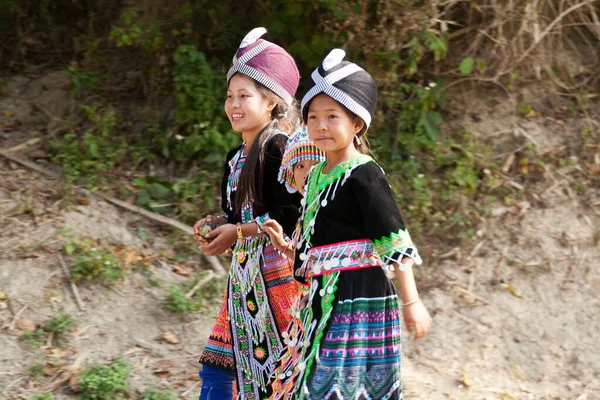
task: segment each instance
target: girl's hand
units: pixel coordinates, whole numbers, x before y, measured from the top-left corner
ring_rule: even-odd
[[[432,323],[432,320],[427,310],[421,301],[403,307],[403,314],[405,325],[409,332],[414,334],[414,339],[416,340],[422,338],[428,331]]]
[[[271,242],[277,250],[281,251],[289,245],[283,235],[283,227],[275,220],[271,219],[266,221],[262,225],[262,227],[270,237]]]
[[[201,241],[199,248],[206,256],[216,256],[225,253],[237,239],[237,232],[236,225],[230,224],[224,224],[213,230],[206,235],[206,238],[214,239],[209,242],[205,240]]]
[[[200,244],[205,243],[206,243],[206,239],[198,234],[199,229],[206,223],[216,220],[215,216],[209,215],[208,215],[204,218],[199,220],[194,224],[193,229],[194,239],[200,243]]]
[[[206,217],[196,222],[193,227],[194,239],[201,244],[207,242],[206,238],[198,234],[198,232],[202,227],[204,225],[215,221],[218,227],[223,225],[227,222],[225,218],[221,217],[215,217],[211,215],[207,215]]]

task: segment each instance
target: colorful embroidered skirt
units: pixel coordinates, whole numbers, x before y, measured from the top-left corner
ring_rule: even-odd
[[[372,249],[368,243],[357,250],[353,241],[350,261],[346,261],[343,268],[335,268],[339,263],[339,248],[330,250],[336,251],[332,267],[331,262],[326,267],[318,264],[331,259],[331,253],[320,248],[320,255],[309,263],[311,268],[309,298],[306,308],[295,312],[295,318],[284,335],[284,342],[287,347],[280,360],[280,364],[275,372],[274,394],[272,399],[331,399],[344,400],[367,399],[402,399],[401,378],[401,317],[397,296],[392,284],[378,264],[368,266],[364,264],[371,256]],[[349,248],[347,241],[344,248]]]
[[[292,276],[291,260],[281,255],[263,238],[247,238],[243,243],[238,243],[234,250],[227,292],[217,320],[200,360],[201,363],[229,370],[235,370],[237,375],[237,388],[241,399],[262,399],[269,396],[271,392],[269,379],[273,372],[275,363],[283,348],[281,333],[289,324],[291,317],[288,311],[298,296],[298,287]]]

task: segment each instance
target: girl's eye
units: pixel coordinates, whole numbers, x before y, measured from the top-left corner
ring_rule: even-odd
[[[333,115],[329,115],[328,118],[333,119],[333,118],[337,118],[337,116],[332,114]]]
[[[250,97],[246,94],[243,94],[239,97],[243,98]]]
[[[308,117],[309,120],[313,120],[317,118],[316,117],[311,115],[311,116]]]
[[[298,164],[296,167],[296,169],[302,169],[305,167],[301,164]]]
[[[233,96],[229,94],[225,97],[228,99],[231,99]]]

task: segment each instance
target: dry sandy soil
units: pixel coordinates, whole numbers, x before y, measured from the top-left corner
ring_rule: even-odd
[[[404,335],[404,382],[406,399],[600,399],[600,352],[598,346],[600,327],[600,188],[589,186],[583,196],[572,190],[572,172],[581,167],[576,160],[570,165],[554,169],[525,187],[531,199],[514,206],[493,205],[491,216],[481,222],[477,236],[462,248],[444,250],[425,258],[422,296],[435,321],[427,337],[417,342]],[[67,204],[61,183],[0,157],[0,312],[0,398],[19,399],[41,393],[64,374],[29,378],[25,371],[34,364],[68,366],[85,356],[84,364],[105,363],[120,355],[131,361],[134,369],[129,383],[138,392],[152,384],[169,388],[184,400],[197,398],[199,387],[197,362],[221,300],[217,295],[206,303],[203,311],[183,319],[164,309],[166,286],[188,280],[210,268],[197,254],[182,262],[173,256],[171,233],[139,216],[92,197]],[[583,118],[554,118],[548,109],[553,97],[541,89],[524,89],[519,92],[539,113],[529,119],[517,118],[512,105],[502,100],[467,101],[474,93],[464,93],[464,114],[444,128],[465,131],[502,153],[514,138],[515,123],[522,128],[526,136],[542,153],[568,146],[581,134]],[[61,73],[34,79],[14,76],[5,82],[4,96],[0,98],[0,148],[6,149],[51,131],[47,114],[40,111],[39,104],[53,114],[68,102]],[[87,237],[146,258],[148,271],[133,269],[111,289],[99,284],[78,284],[85,310],[79,310],[58,258],[65,245],[58,231],[69,227],[74,237]],[[40,324],[62,310],[74,316],[75,328],[41,347],[32,347],[19,339],[28,323]],[[53,393],[57,399],[75,399],[67,381],[57,386]],[[173,333],[180,342],[172,345],[161,339],[165,332]],[[188,277],[173,272],[176,266],[191,270]],[[18,155],[29,158],[36,147],[19,151]],[[156,287],[149,284],[149,274],[163,285]],[[38,153],[40,166],[52,168]],[[140,239],[139,228],[145,229],[147,239]],[[69,266],[74,260],[63,255]]]

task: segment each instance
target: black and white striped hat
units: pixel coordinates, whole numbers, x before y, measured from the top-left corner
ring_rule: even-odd
[[[344,106],[351,112],[360,117],[368,129],[376,110],[378,95],[377,85],[371,75],[356,64],[343,60],[346,53],[341,49],[334,49],[328,55],[323,62],[311,75],[311,85],[302,100],[301,107],[303,118],[307,120],[309,105],[313,98],[323,92]]]

